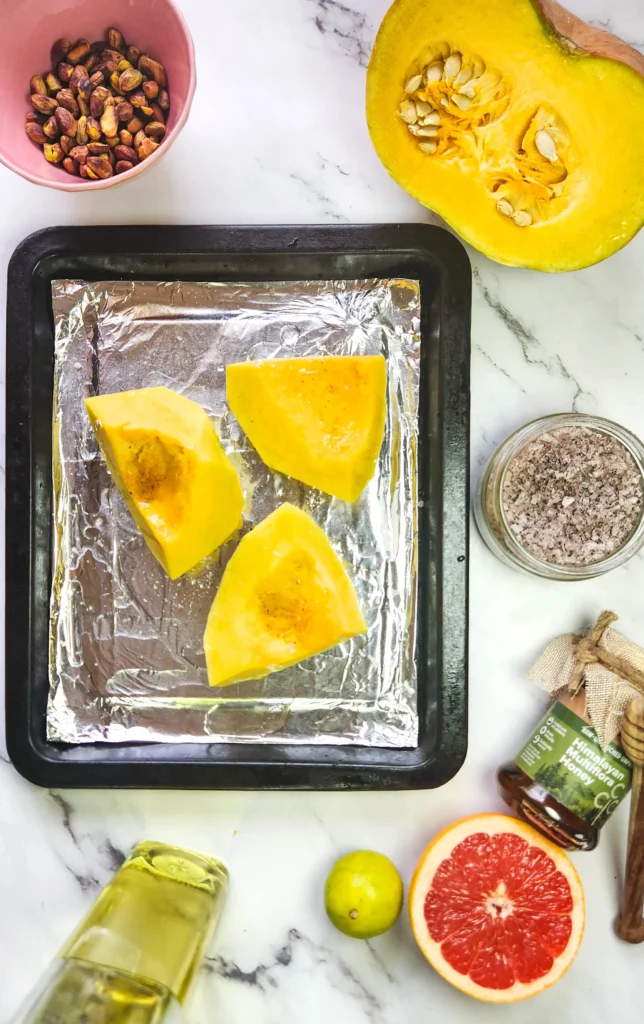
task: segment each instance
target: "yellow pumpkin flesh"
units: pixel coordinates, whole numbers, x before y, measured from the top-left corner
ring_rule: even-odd
[[[227,566],[208,618],[204,639],[209,682],[211,686],[222,686],[245,680],[260,678],[328,649],[367,629],[351,582],[322,529],[304,512],[285,502],[243,538]]]
[[[383,439],[386,410],[386,368],[384,356],[330,356],[232,364],[227,367],[227,398],[232,411],[264,462],[271,468],[347,501],[355,501],[373,475]]]
[[[90,420],[109,469],[149,548],[171,578],[175,579],[192,568],[230,537],[240,526],[244,500],[238,477],[222,448],[216,433],[203,407],[163,386],[89,398],[85,403]]]
[[[467,242],[499,262],[547,271],[571,271],[600,261],[623,246],[644,223],[644,129],[644,58],[618,39],[582,23],[551,0],[472,0],[447,4],[442,0],[396,0],[383,21],[372,55],[367,78],[367,119],[375,149],[388,171],[410,194],[442,216]]]

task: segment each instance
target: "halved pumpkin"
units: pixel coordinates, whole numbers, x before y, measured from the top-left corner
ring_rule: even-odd
[[[386,410],[386,368],[384,356],[330,356],[232,364],[227,367],[227,396],[230,407],[262,459],[269,467],[349,502],[357,498],[373,475],[383,439]]]
[[[375,149],[388,171],[411,195],[440,214],[466,241],[499,262],[547,271],[568,271],[605,259],[628,242],[644,223],[644,57],[617,38],[580,21],[552,0],[470,0],[446,4],[445,0],[396,0],[383,21],[372,53],[367,80],[367,119]]]
[[[89,418],[110,471],[149,548],[171,578],[175,579],[193,567],[231,536],[240,526],[244,500],[238,476],[223,450],[213,426],[200,405],[164,387],[157,387],[94,397],[85,400]]]
[[[209,682],[211,686],[222,686],[245,680],[260,678],[335,646],[367,629],[352,583],[323,531],[307,513],[285,502],[242,539],[227,566],[208,618],[204,639]]]

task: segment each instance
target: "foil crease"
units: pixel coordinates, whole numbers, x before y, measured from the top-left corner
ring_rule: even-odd
[[[417,443],[420,358],[418,281],[380,280],[268,283],[100,282],[58,281],[51,284],[55,330],[55,368],[53,417],[54,561],[50,624],[50,691],[47,716],[48,739],[70,743],[145,741],[182,742],[248,742],[416,747],[418,728],[415,652],[417,571]],[[202,640],[207,615],[225,566],[240,537],[285,500],[306,509],[325,531],[350,573],[369,627],[367,634],[265,679],[213,690],[208,686]],[[86,396],[164,384],[204,406],[240,476],[246,497],[242,532],[186,577],[171,581],[145,545],[101,457],[82,403]],[[353,506],[267,469],[225,404],[225,366],[231,362],[268,358],[376,353],[387,356],[388,406],[385,436],[376,475]]]

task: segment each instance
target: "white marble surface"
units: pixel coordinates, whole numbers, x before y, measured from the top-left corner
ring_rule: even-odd
[[[0,755],[0,1022],[4,1022],[127,851],[141,837],[156,837],[224,856],[231,865],[233,885],[216,958],[209,962],[188,1016],[190,1024],[323,1024],[395,1024],[408,1019],[466,1024],[503,1018],[512,1024],[595,1022],[620,1014],[638,1019],[644,949],[621,946],[612,933],[625,840],[625,811],[607,827],[597,852],[575,857],[588,897],[588,929],[578,962],[558,987],[535,1000],[499,1011],[467,1000],[435,976],[416,950],[404,917],[390,935],[364,945],[336,934],[320,907],[321,882],[336,855],[366,845],[390,854],[407,879],[423,846],[439,828],[462,814],[503,808],[494,787],[494,770],[529,732],[544,702],[522,677],[531,658],[553,634],[587,623],[605,606],[618,611],[624,632],[644,643],[641,597],[644,555],[603,579],[570,586],[521,577],[496,561],[473,532],[471,558],[471,727],[468,759],[458,777],[439,791],[395,794],[46,792],[27,785]],[[424,221],[430,217],[390,180],[372,152],[363,117],[364,78],[369,49],[388,0],[182,0],[197,46],[200,82],[191,120],[173,149],[147,176],[113,190],[74,196],[37,188],[0,167],[0,303],[4,306],[5,266],[14,247],[28,232],[52,224],[149,222],[192,223]],[[644,302],[644,234],[608,262],[586,271],[555,277],[500,267],[473,252],[474,300],[472,343],[472,476],[506,434],[528,419],[547,412],[575,409],[611,416],[644,437]],[[638,0],[570,0],[576,12],[644,47],[644,9]]]

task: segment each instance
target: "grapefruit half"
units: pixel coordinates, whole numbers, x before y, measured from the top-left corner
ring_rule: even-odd
[[[484,814],[463,819],[441,832],[423,852],[409,890],[409,912],[415,939],[429,962],[448,982],[474,998],[495,1003],[513,1002],[534,996],[557,981],[569,967],[578,951],[584,929],[585,913],[583,891],[576,871],[566,854],[523,822],[500,814]]]

